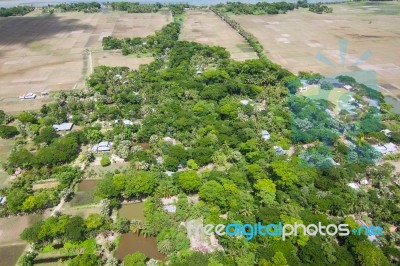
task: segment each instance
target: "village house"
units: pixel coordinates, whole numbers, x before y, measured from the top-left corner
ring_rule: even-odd
[[[262,130],[261,134],[263,139],[266,140],[270,140],[271,137],[269,131],[265,130]]]
[[[36,94],[35,94],[31,92],[28,93],[21,96],[19,96],[19,99],[27,100],[28,99],[34,99],[36,98]]]
[[[393,132],[388,129],[385,129],[380,131],[382,132],[386,135],[384,136],[391,137],[391,133]]]
[[[385,143],[387,144],[379,145],[373,145],[371,146],[375,148],[376,152],[377,151],[384,155],[391,154],[398,152],[398,147],[393,143]]]
[[[53,128],[57,131],[70,131],[72,129],[73,125],[73,123],[64,123],[57,125],[58,124],[53,125]]]
[[[287,153],[279,146],[274,146],[273,149],[274,147],[275,152],[279,155],[284,155]]]
[[[4,196],[5,197],[0,197],[0,206],[6,203],[6,197]]]
[[[351,90],[353,87],[350,85],[344,85],[343,88],[347,90]]]
[[[93,146],[92,149],[93,152],[108,152],[110,151],[112,147],[112,143],[107,141],[102,141],[104,142],[101,142]]]

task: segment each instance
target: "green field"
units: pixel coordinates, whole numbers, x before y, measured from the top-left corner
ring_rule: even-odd
[[[353,97],[354,93],[348,91],[342,88],[335,88],[332,90],[324,90],[319,88],[319,86],[309,86],[309,87],[306,91],[299,93],[302,95],[311,99],[319,100],[322,99],[330,101],[331,103],[335,105],[334,111],[336,115],[337,114],[343,109],[345,109],[345,106],[340,103],[346,103]]]

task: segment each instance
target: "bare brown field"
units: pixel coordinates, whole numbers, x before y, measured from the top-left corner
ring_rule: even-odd
[[[89,14],[81,13],[67,13],[43,16],[35,13],[22,17],[0,18],[0,109],[10,112],[38,109],[42,104],[51,101],[49,97],[38,98],[34,100],[21,100],[17,97],[30,91],[39,94],[43,91],[49,92],[82,87],[86,76],[96,64],[93,64],[92,59],[87,51],[98,52],[102,51],[101,42],[103,37],[112,35],[118,37],[131,37],[135,36],[142,37],[152,34],[170,21],[170,13],[140,14],[131,14],[118,12]],[[99,64],[112,65],[124,65],[134,68],[147,61],[142,58],[125,58],[119,55],[106,55],[99,58]]]
[[[43,216],[36,214],[21,216],[12,216],[5,218],[0,218],[0,246],[19,244],[27,244],[22,240],[19,237],[19,236],[25,228],[30,226],[35,222],[41,220]]]
[[[400,3],[379,3],[364,2],[360,3],[339,4],[333,5],[334,13],[320,15],[301,9],[289,12],[285,15],[249,15],[231,16],[258,39],[264,47],[266,54],[270,59],[295,73],[302,70],[314,71],[324,74],[332,74],[340,72],[371,70],[377,73],[378,83],[384,85],[379,88],[386,94],[391,94],[400,98],[400,55],[399,51],[400,43]],[[348,43],[345,65],[342,67],[339,42],[343,37]],[[368,58],[357,66],[351,66],[367,50],[372,51],[372,56]],[[315,58],[319,51],[332,63],[331,67]]]
[[[185,13],[185,18],[181,34],[179,39],[192,41],[213,46],[220,46],[226,48],[231,53],[231,57],[236,60],[243,61],[249,59],[254,59],[258,58],[255,52],[248,44],[243,37],[230,27],[230,26],[211,11],[207,10],[187,10]]]
[[[94,66],[105,65],[114,67],[119,66],[124,66],[128,67],[132,69],[138,69],[138,67],[142,64],[146,64],[150,63],[155,59],[152,57],[139,57],[123,56],[120,51],[97,51],[99,52],[94,52],[92,53],[93,63]]]

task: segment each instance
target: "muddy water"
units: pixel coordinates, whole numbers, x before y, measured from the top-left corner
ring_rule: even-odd
[[[23,245],[18,245],[4,246],[0,247],[0,266],[9,266],[14,265],[16,264],[19,257],[23,252],[26,246],[25,244],[21,244]]]
[[[98,180],[85,180],[81,181],[78,185],[78,191],[87,191],[94,190],[98,182]]]
[[[139,143],[137,144],[143,148],[143,150],[146,150],[150,149],[150,144],[148,143]]]
[[[130,232],[130,233],[123,234],[117,250],[115,256],[117,259],[122,261],[125,256],[131,254],[135,252],[141,252],[147,256],[147,257],[152,258],[158,260],[164,260],[166,255],[161,254],[157,249],[156,241],[155,237],[150,237],[144,238],[143,236],[139,236],[135,233]]]
[[[136,203],[133,203],[123,204],[121,208],[119,210],[119,215],[122,217],[124,217],[130,220],[134,220],[133,219],[144,221],[144,215],[143,211],[144,207],[144,202],[140,202]]]

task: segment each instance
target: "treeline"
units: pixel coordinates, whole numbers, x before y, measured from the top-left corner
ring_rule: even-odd
[[[126,2],[114,2],[109,5],[112,7],[113,11],[126,11],[129,13],[153,13],[157,12],[161,9],[163,5],[159,3],[153,4],[139,4],[138,2],[134,3]]]
[[[30,12],[34,11],[34,7],[24,6],[15,6],[17,7],[5,8],[0,8],[0,17],[19,16],[23,16]]]
[[[164,8],[168,8],[174,16],[182,14],[185,8],[189,7],[189,5],[187,4],[166,4],[164,5],[160,3],[150,4],[141,4],[137,2],[133,3],[127,2],[115,2],[111,3],[106,3],[112,7],[113,11],[126,11],[129,13],[154,13],[159,11],[160,9]]]
[[[297,7],[308,8],[309,8],[309,11],[319,14],[326,13],[332,13],[333,11],[333,9],[325,5],[322,5],[322,3],[309,4],[307,1],[308,0],[299,0],[297,3]]]
[[[180,27],[179,23],[174,22],[165,26],[159,31],[156,32],[155,35],[150,35],[144,38],[137,37],[131,38],[126,38],[120,39],[110,36],[104,37],[102,41],[103,49],[105,50],[122,49],[123,55],[138,53],[154,53],[156,54],[168,47],[170,47],[178,40],[180,31]]]
[[[43,7],[42,12],[45,13],[50,13],[59,12],[63,13],[68,12],[76,12],[93,13],[98,13],[101,7],[101,4],[96,2],[91,2],[87,3],[85,2],[81,2],[79,3],[65,3],[54,5],[48,5],[47,7]]]
[[[230,12],[238,15],[241,14],[252,14],[256,15],[261,14],[274,14],[285,13],[296,8],[296,4],[292,3],[282,2],[271,3],[265,2],[259,2],[255,4],[248,4],[240,2],[228,2],[225,4],[219,4],[215,6],[215,10],[216,9],[222,12]]]
[[[257,54],[259,58],[267,59],[264,53],[263,47],[256,37],[250,33],[244,30],[239,23],[232,19],[227,15],[219,10],[220,9],[214,8],[212,6],[211,10],[227,23],[241,35],[247,41]]]

